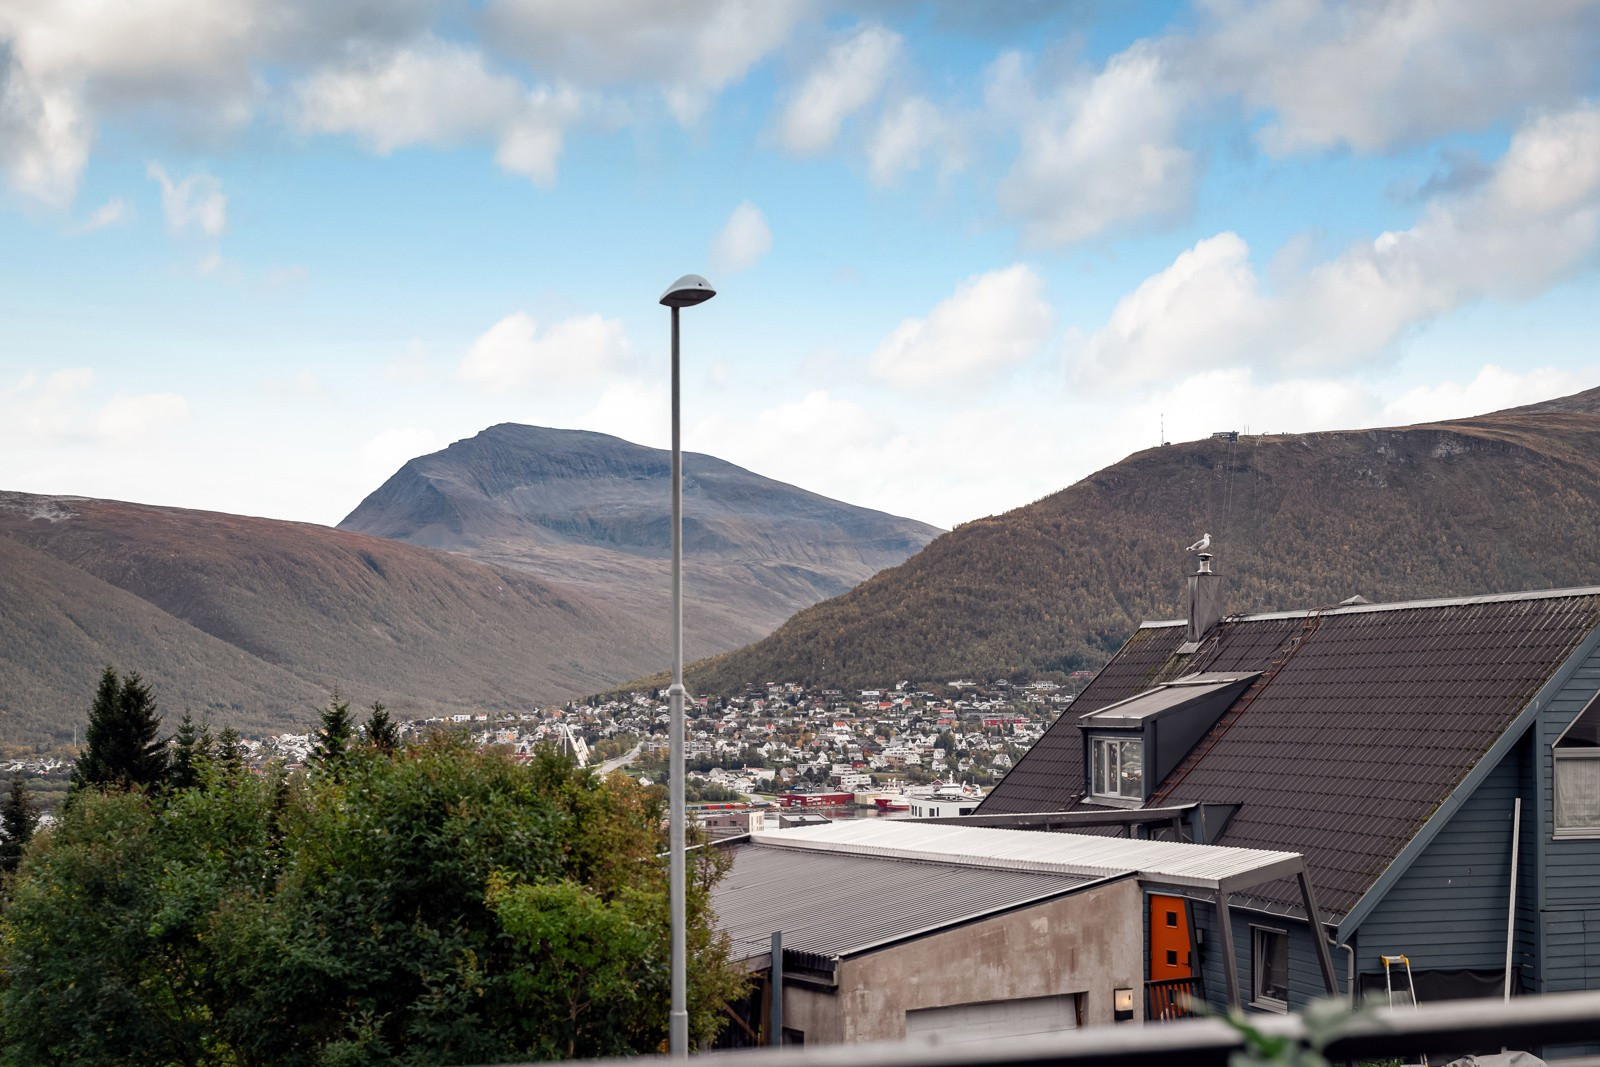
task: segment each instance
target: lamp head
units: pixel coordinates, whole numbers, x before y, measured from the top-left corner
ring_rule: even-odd
[[[680,278],[669,287],[659,300],[662,305],[675,308],[692,306],[705,302],[717,294],[705,277],[693,274],[688,274]]]

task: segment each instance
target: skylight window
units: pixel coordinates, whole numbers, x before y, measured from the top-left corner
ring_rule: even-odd
[[[1093,795],[1140,801],[1144,800],[1143,777],[1143,740],[1135,738],[1092,737],[1091,743],[1092,777],[1091,791]]]

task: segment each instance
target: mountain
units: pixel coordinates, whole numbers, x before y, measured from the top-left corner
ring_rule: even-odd
[[[694,666],[687,679],[697,692],[732,692],[752,680],[779,679],[848,686],[912,679],[1014,676],[1092,668],[1103,662],[1142,620],[1183,617],[1182,576],[1193,565],[1182,548],[1209,531],[1229,610],[1254,612],[1332,604],[1358,593],[1374,601],[1600,584],[1600,388],[1569,397],[1466,419],[1386,429],[1210,439],[1147,449],[1029,506],[960,526],[903,564],[802,612],[761,642]]]
[[[612,682],[662,668],[669,658],[666,618],[638,618],[606,608],[578,590],[452,554],[313,525],[100,500],[0,492],[0,741],[67,739],[85,714],[104,665],[139,671],[156,686],[158,699],[169,718],[186,706],[218,723],[259,730],[305,728],[334,686],[360,705],[379,699],[404,716],[494,708],[527,708],[592,692]]]
[[[410,460],[341,522],[338,528],[455,552],[504,568],[514,568],[582,589],[595,602],[633,617],[668,621],[670,588],[670,453],[592,432],[500,424],[433,454]],[[922,523],[843,503],[766,478],[706,454],[684,454],[685,642],[691,657],[724,651],[764,636],[801,608],[846,591],[879,570],[902,562],[942,531]]]

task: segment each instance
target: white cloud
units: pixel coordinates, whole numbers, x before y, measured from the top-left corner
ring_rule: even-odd
[[[140,444],[155,436],[163,435],[189,417],[189,406],[181,395],[169,393],[135,395],[116,394],[96,414],[93,425],[99,435],[111,442],[123,446]]]
[[[773,242],[772,234],[764,214],[747,199],[735,208],[724,226],[714,238],[711,245],[711,259],[718,272],[735,272],[754,265],[771,250]]]
[[[778,139],[791,151],[803,155],[821,154],[833,145],[844,121],[876,99],[883,89],[891,69],[903,49],[903,40],[898,34],[878,25],[863,25],[850,36],[834,44],[792,96],[779,121]]]
[[[51,206],[69,206],[99,128],[107,122],[149,123],[187,138],[240,128],[254,117],[267,82],[262,69],[269,65],[292,71],[306,69],[343,50],[402,39],[425,25],[436,0],[172,0],[43,2],[26,0],[0,6],[0,164],[12,189]]]
[[[387,428],[366,440],[359,449],[358,460],[369,481],[375,484],[387,478],[408,460],[438,451],[448,443],[438,434],[430,429],[410,426]]]
[[[1550,367],[1536,368],[1520,372],[1489,363],[1465,383],[1447,381],[1413,388],[1384,405],[1381,418],[1389,424],[1401,425],[1463,418],[1566,396],[1595,386],[1595,377]]]
[[[1351,368],[1384,357],[1406,332],[1479,299],[1517,300],[1532,297],[1592,261],[1600,236],[1600,107],[1590,106],[1535,119],[1519,130],[1487,180],[1468,193],[1435,199],[1415,225],[1354,246],[1338,257],[1280,280],[1275,293],[1263,292],[1243,241],[1231,233],[1203,240],[1122,300],[1105,326],[1084,341],[1077,352],[1081,379],[1092,383],[1125,384],[1169,379],[1179,368],[1198,369],[1239,363],[1273,367],[1287,374]]]
[[[534,68],[587,88],[645,84],[659,89],[677,118],[685,124],[699,119],[713,96],[737,81],[785,40],[811,6],[806,0],[658,0],[644,5],[632,0],[492,0],[484,14],[485,40],[529,63]]]
[[[885,110],[868,141],[867,150],[869,179],[877,186],[890,186],[906,171],[921,169],[926,155],[936,151],[942,153],[946,169],[957,169],[962,161],[957,132],[952,122],[933,104],[924,97],[906,97]]]
[[[459,366],[458,375],[464,381],[494,389],[516,388],[532,384],[543,386],[584,384],[598,380],[627,363],[631,349],[621,322],[595,314],[567,319],[555,324],[541,334],[533,317],[518,311],[500,320],[473,343]]]
[[[1090,237],[1116,225],[1140,219],[1174,217],[1190,203],[1193,164],[1191,153],[1176,142],[1186,105],[1186,90],[1171,80],[1162,53],[1142,41],[1108,60],[1103,70],[1088,80],[1069,83],[1044,100],[1029,99],[1015,60],[998,63],[991,77],[990,107],[1022,113],[1020,152],[997,191],[1001,209],[1022,221],[1025,237],[1033,244],[1062,245]]]
[[[1503,118],[1520,118],[1529,107],[1556,105],[1588,89],[1600,51],[1600,10],[1595,4],[1564,0],[1506,3],[1501,0],[1451,0],[1445,3],[1392,0],[1355,4],[1332,0],[1207,0],[1208,18],[1187,57],[1195,78],[1212,92],[1240,92],[1247,106],[1273,115],[1258,137],[1274,153],[1343,145],[1370,153],[1460,129],[1480,128]]]
[[[96,376],[89,368],[68,368],[42,376],[35,372],[26,373],[15,384],[0,391],[7,417],[1,423],[8,424],[11,433],[24,439],[60,437],[82,432],[83,426],[79,405],[81,396],[93,385]]]
[[[162,167],[152,162],[147,169],[147,174],[161,186],[163,208],[170,233],[181,235],[193,230],[212,237],[220,236],[227,228],[227,197],[222,193],[220,182],[212,175],[201,173],[193,174],[177,182],[172,181]]]
[[[1054,328],[1054,314],[1043,298],[1044,280],[1026,263],[968,278],[951,295],[933,308],[926,319],[905,319],[876,349],[871,362],[873,374],[891,385],[906,387],[947,386],[970,384],[995,375],[1035,354]]]
[[[303,128],[314,132],[353,134],[380,155],[415,144],[446,148],[473,138],[487,137],[496,143],[496,162],[505,169],[546,185],[554,180],[565,128],[580,111],[578,95],[570,89],[527,89],[513,76],[491,72],[481,51],[433,39],[423,44],[365,56],[357,62],[318,72],[297,87],[298,117]]]
[[[91,213],[89,217],[73,230],[77,233],[87,233],[115,226],[129,219],[132,215],[131,209],[121,197],[114,197]]]

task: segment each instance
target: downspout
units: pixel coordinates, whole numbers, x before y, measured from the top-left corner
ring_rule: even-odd
[[[1350,1007],[1353,1011],[1357,1006],[1356,971],[1356,954],[1352,944],[1347,943],[1335,943],[1337,947],[1344,949],[1348,953],[1347,972],[1347,990]]]
[[[1510,875],[1508,897],[1508,912],[1505,961],[1504,992],[1503,999],[1509,1003],[1511,995],[1513,953],[1516,925],[1516,910],[1520,831],[1520,816],[1522,801],[1520,795],[1514,799],[1511,833]]]

